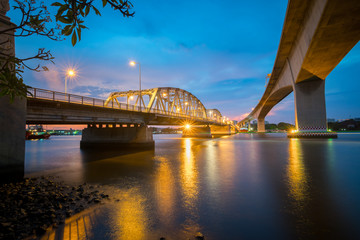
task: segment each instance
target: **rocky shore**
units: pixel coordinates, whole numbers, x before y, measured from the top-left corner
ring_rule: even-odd
[[[71,186],[61,182],[57,182],[50,178],[40,177],[42,178],[26,178],[22,181],[14,183],[0,184],[0,239],[35,239],[45,233],[49,227],[55,228],[60,224],[64,223],[66,218],[108,198],[110,196],[101,193],[93,186],[86,184],[75,186]]]

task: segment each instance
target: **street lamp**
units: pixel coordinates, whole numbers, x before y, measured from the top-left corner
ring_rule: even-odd
[[[68,69],[66,73],[65,80],[65,95],[67,92],[67,80],[68,78],[72,78],[76,76],[76,74],[74,70],[72,69]]]
[[[139,94],[140,108],[140,112],[141,110],[141,98],[142,100],[141,95],[141,66],[139,62],[131,61],[130,64],[131,66],[135,66],[137,63],[139,66]]]

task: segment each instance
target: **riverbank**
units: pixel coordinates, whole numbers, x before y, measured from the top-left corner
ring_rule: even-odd
[[[0,185],[0,239],[35,239],[45,233],[49,227],[55,228],[59,225],[64,223],[67,218],[109,198],[109,196],[99,192],[94,186],[85,183],[81,185],[72,186],[64,183],[56,181],[52,178],[41,177],[39,178],[26,178],[20,182],[3,184]]]

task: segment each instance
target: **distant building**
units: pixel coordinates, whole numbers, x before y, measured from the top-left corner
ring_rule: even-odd
[[[360,118],[354,118],[355,121],[360,121]]]
[[[269,124],[269,122],[267,121],[265,121],[265,124]]]
[[[328,118],[327,121],[328,123],[332,123],[337,121],[333,118]]]

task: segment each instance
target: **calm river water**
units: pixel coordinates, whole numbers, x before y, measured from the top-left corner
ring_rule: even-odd
[[[210,139],[183,138],[179,135],[154,135],[156,150],[137,153],[108,152],[104,153],[83,152],[79,148],[80,136],[53,136],[48,140],[26,142],[26,162],[25,167],[27,176],[51,175],[70,183],[88,183],[97,185],[112,198],[109,202],[68,219],[65,224],[56,231],[48,234],[45,239],[159,239],[163,236],[167,239],[194,239],[197,232],[201,232],[206,240],[217,239],[360,239],[360,134],[339,134],[339,139],[287,139],[284,134],[238,134],[232,136]]]

